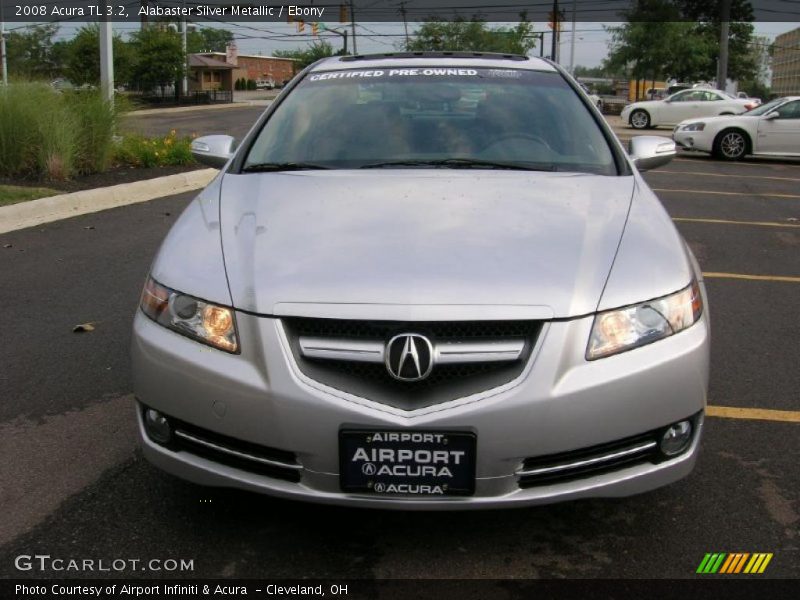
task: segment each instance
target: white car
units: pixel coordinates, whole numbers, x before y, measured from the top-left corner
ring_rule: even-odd
[[[729,160],[736,160],[748,155],[789,156],[800,156],[800,96],[778,98],[740,116],[720,116],[682,121],[673,131],[673,138],[676,143],[684,148],[713,153],[717,157]]]
[[[630,104],[625,107],[621,114],[621,119],[635,129],[644,129],[666,125],[674,125],[690,118],[740,114],[757,106],[750,100],[737,98],[723,91],[712,89],[688,89],[676,93],[663,100],[643,101]]]

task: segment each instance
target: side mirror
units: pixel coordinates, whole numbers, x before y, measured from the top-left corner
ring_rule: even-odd
[[[225,135],[210,135],[197,138],[191,142],[191,151],[194,158],[201,163],[218,169],[223,167],[230,159],[233,155],[235,140],[233,137]]]
[[[780,114],[776,111],[773,111],[768,113],[768,114],[764,116],[764,119],[769,120],[773,120],[779,118]]]
[[[658,136],[637,136],[630,139],[629,150],[629,154],[634,164],[640,172],[660,167],[671,161],[676,156],[676,146],[674,142],[666,138]]]

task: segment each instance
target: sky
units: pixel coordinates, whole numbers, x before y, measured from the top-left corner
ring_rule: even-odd
[[[294,25],[283,22],[232,22],[218,25],[206,22],[201,26],[226,28],[234,33],[240,54],[257,54],[270,55],[276,50],[285,50],[305,47],[315,39],[307,25],[305,34],[298,35]],[[606,28],[620,24],[615,22],[577,22],[576,27],[574,64],[589,67],[599,66],[606,55],[609,38]],[[402,21],[394,22],[375,22],[357,23],[357,41],[359,53],[388,52],[399,49],[404,39],[404,27]],[[800,22],[758,22],[754,24],[756,35],[763,35],[772,40],[776,35],[800,27]],[[566,66],[570,65],[571,24],[567,22],[561,36],[561,63]],[[74,22],[65,22],[60,25],[59,38],[71,38],[83,24]],[[116,22],[113,28],[124,36],[139,29],[139,23],[122,23]],[[534,23],[535,31],[545,31],[545,54],[549,54],[550,40],[550,31],[545,23]],[[341,46],[341,37],[330,33],[321,37],[337,48]],[[22,23],[8,23],[7,28],[21,27]],[[491,26],[505,25],[511,27],[514,23],[490,23]],[[409,22],[409,29],[412,33],[416,24]],[[352,37],[348,46],[352,52]],[[537,54],[538,48],[531,53]]]
[[[276,50],[303,48],[315,39],[309,32],[298,36],[294,24],[274,23],[235,23],[219,25],[234,32],[240,54],[270,54]],[[606,55],[609,36],[605,28],[620,24],[612,22],[578,22],[576,26],[575,53],[574,64],[590,67],[598,66]],[[398,49],[404,38],[403,22],[376,22],[372,23],[359,23],[357,29],[358,53],[389,52]],[[800,22],[756,22],[755,33],[773,39],[776,35],[800,27]],[[561,64],[568,65],[570,61],[571,24],[567,22],[561,36]],[[114,23],[115,30],[126,34],[139,28],[137,23]],[[64,23],[60,32],[62,37],[71,37],[80,25],[76,23]],[[549,53],[550,39],[549,29],[545,23],[534,23],[536,31],[547,31],[545,38],[545,53]],[[342,37],[329,34],[321,39],[327,39],[335,47],[340,47]],[[414,24],[409,22],[409,29],[413,32]],[[207,22],[204,26],[217,26]],[[349,42],[352,51],[352,38]]]

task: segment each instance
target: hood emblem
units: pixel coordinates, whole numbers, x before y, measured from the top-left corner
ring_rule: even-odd
[[[390,339],[385,348],[385,365],[389,374],[397,380],[406,381],[418,381],[427,378],[432,371],[434,359],[434,353],[431,341],[423,335],[411,333],[398,334]]]

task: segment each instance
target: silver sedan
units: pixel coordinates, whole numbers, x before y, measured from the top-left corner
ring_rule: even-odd
[[[237,147],[227,135],[195,139],[193,150],[199,160],[222,169],[217,177],[185,210],[161,246],[144,287],[133,330],[132,355],[140,437],[145,457],[166,471],[201,484],[233,487],[314,502],[408,509],[453,509],[529,505],[577,498],[627,496],[672,483],[691,472],[700,444],[709,369],[709,321],[703,277],[691,252],[639,171],[667,163],[675,153],[673,141],[637,136],[625,150],[571,76],[548,61],[509,54],[401,54],[329,58],[307,68],[292,81]]]

